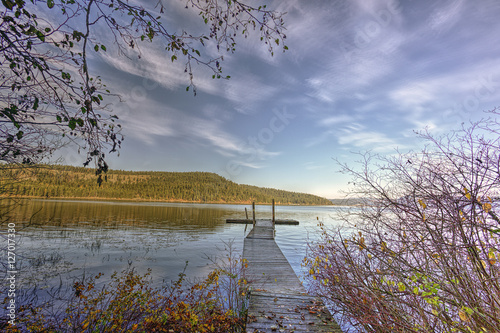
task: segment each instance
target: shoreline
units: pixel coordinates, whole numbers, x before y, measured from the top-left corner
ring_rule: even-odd
[[[126,198],[114,198],[92,197],[52,197],[30,196],[10,196],[0,195],[0,199],[27,199],[50,200],[63,200],[84,201],[108,201],[138,203],[173,203],[196,204],[213,204],[242,205],[251,205],[253,201],[226,202],[224,201],[193,201],[177,199],[165,200],[160,199]],[[300,204],[290,203],[284,204],[280,203],[276,203],[277,206],[337,206],[334,204],[327,205],[313,204]],[[271,205],[271,203],[267,203],[255,202],[256,205]]]

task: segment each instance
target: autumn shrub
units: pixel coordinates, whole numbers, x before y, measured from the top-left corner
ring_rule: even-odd
[[[16,325],[5,329],[10,332],[240,332],[244,330],[246,310],[246,295],[243,277],[244,263],[232,253],[225,258],[219,260],[213,271],[205,278],[196,282],[188,282],[184,273],[180,273],[177,281],[162,287],[152,287],[151,271],[141,276],[131,269],[113,275],[110,282],[99,285],[99,280],[103,278],[101,274],[88,278],[83,278],[73,283],[69,297],[65,297],[63,301],[55,299],[36,305],[24,305],[19,310]]]
[[[427,131],[419,134],[426,142],[425,148],[418,152],[398,153],[391,156],[363,154],[360,169],[343,164],[343,172],[352,176],[354,185],[348,195],[362,200],[363,204],[340,213],[343,224],[335,230],[320,223],[321,236],[317,242],[310,244],[308,255],[304,262],[308,269],[314,291],[323,297],[338,315],[346,331],[367,332],[500,332],[500,221],[498,217],[500,181],[500,153],[498,124],[493,118],[438,138],[431,136]]]

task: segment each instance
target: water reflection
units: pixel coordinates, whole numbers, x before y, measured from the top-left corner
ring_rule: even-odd
[[[57,285],[62,280],[68,281],[82,274],[92,274],[103,273],[108,279],[114,271],[121,271],[130,266],[143,273],[152,268],[152,277],[158,284],[176,279],[185,266],[185,262],[190,261],[186,273],[190,277],[203,277],[211,270],[210,262],[207,257],[222,255],[223,244],[233,239],[235,250],[241,253],[245,226],[225,223],[225,218],[243,218],[245,205],[215,205],[74,201],[52,200],[25,200],[11,215],[11,220],[19,226],[18,267],[25,284],[36,283],[40,287]],[[328,223],[336,208],[330,207],[302,207],[278,206],[277,213],[278,218],[290,218],[300,220],[300,226],[277,226],[276,241],[296,272],[300,275],[300,263],[305,254],[307,236],[313,235],[318,219]],[[271,207],[260,205],[257,209],[257,218],[267,218],[271,217]],[[21,230],[20,225],[29,226]],[[5,263],[5,256],[0,259]]]
[[[19,222],[30,222],[42,226],[65,227],[86,225],[90,227],[96,226],[102,228],[118,229],[122,230],[146,226],[150,228],[175,228],[184,230],[193,229],[206,229],[206,231],[216,231],[221,228],[220,219],[228,213],[228,209],[210,207],[206,205],[188,205],[140,203],[105,202],[47,200],[24,201],[21,206],[13,212],[13,218]]]

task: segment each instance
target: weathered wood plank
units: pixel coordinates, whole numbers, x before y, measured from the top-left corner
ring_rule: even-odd
[[[272,221],[257,220],[255,226],[245,239],[244,244],[243,256],[247,261],[248,266],[246,270],[245,275],[250,287],[248,312],[246,332],[341,332],[339,327],[321,301],[307,294],[305,289],[280,249],[274,240],[274,230],[272,226]]]
[[[299,295],[301,298],[295,298],[288,295],[284,297],[278,295],[266,296],[265,293],[251,294],[250,305],[248,311],[247,332],[272,332],[281,331],[290,332],[294,331],[319,332],[342,332],[322,303],[310,296]]]

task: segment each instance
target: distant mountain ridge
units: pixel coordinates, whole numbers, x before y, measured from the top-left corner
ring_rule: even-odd
[[[258,203],[270,203],[273,197],[277,204],[315,205],[331,205],[332,201],[315,195],[254,186],[235,183],[215,173],[203,172],[152,172],[109,170],[105,176],[106,180],[99,186],[93,169],[79,167],[54,165],[41,167],[34,173],[24,174],[23,180],[9,185],[13,195],[25,197],[56,198],[107,199],[153,201],[182,202],[217,203],[248,203],[254,201]]]
[[[329,199],[333,205],[340,206],[359,206],[365,204],[366,204],[366,200],[362,198],[346,198],[340,199],[336,198],[338,199]]]

